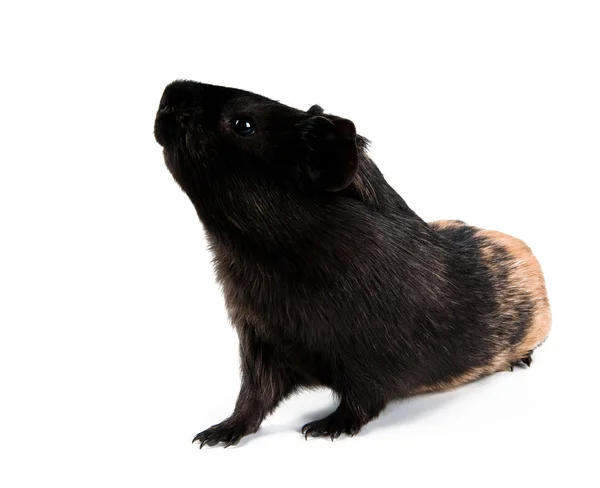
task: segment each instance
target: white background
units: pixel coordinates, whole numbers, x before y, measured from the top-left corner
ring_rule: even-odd
[[[598,2],[563,1],[279,2],[133,2],[5,2],[1,8],[0,207],[0,483],[3,487],[308,486],[598,486],[598,244],[598,178],[595,172],[600,161],[600,7]],[[307,392],[291,399],[236,448],[196,449],[191,437],[231,413],[239,384],[236,335],[229,325],[200,224],[189,201],[170,177],[152,133],[154,116],[164,85],[178,77],[247,89],[304,109],[315,103],[354,121],[360,133],[372,139],[372,156],[400,195],[425,219],[455,218],[518,236],[530,244],[545,270],[555,321],[549,341],[535,353],[533,368],[503,373],[451,393],[426,396],[391,405],[356,438],[303,440],[299,427],[335,408],[328,391]]]

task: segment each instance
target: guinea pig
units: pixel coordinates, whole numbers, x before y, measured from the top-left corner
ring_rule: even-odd
[[[234,445],[245,435],[256,432],[264,419],[285,398],[300,388],[325,386],[339,397],[339,407],[326,417],[308,423],[301,429],[305,437],[354,435],[385,408],[388,402],[427,392],[448,390],[521,363],[530,366],[532,351],[545,340],[550,330],[551,316],[543,275],[536,258],[521,240],[502,233],[478,228],[457,220],[425,223],[389,185],[367,153],[368,140],[357,134],[352,121],[325,112],[316,104],[305,112],[246,91],[190,81],[175,81],[164,89],[153,132],[163,151],[167,168],[193,204],[204,227],[231,321],[239,337],[242,382],[233,414],[194,437],[201,445]]]

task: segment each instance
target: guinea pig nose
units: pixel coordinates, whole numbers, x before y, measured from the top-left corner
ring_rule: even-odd
[[[199,96],[201,84],[197,82],[184,80],[177,80],[168,85],[164,91],[159,106],[159,111],[166,111],[169,109],[182,109],[191,106]]]

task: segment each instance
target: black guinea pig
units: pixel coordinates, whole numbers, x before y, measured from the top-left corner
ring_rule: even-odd
[[[530,364],[532,351],[546,339],[552,320],[541,268],[529,248],[521,241],[503,233],[480,229],[456,220],[425,223],[388,184],[367,153],[367,139],[357,135],[352,121],[329,114],[316,105],[304,112],[246,91],[188,81],[175,81],[164,90],[155,123],[155,138],[163,147],[167,167],[192,202],[204,226],[229,314],[239,337],[242,377],[241,389],[232,416],[195,436],[200,445],[235,444],[244,436],[257,431],[262,421],[283,399],[301,387],[328,386],[340,399],[339,407],[327,417],[306,424],[301,431],[307,437],[353,435],[381,412],[389,401],[421,393],[451,389],[489,374],[510,369],[519,362]]]

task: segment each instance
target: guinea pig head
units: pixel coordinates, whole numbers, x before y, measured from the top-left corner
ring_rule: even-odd
[[[154,132],[157,142],[163,146],[166,164],[176,180],[193,201],[200,193],[210,193],[229,184],[235,187],[236,182],[268,182],[269,188],[295,192],[337,192],[349,186],[356,175],[359,160],[356,131],[353,123],[349,120],[326,114],[316,105],[305,111],[295,109],[261,96],[245,91],[189,81],[175,81],[166,87],[161,100],[155,122]]]

